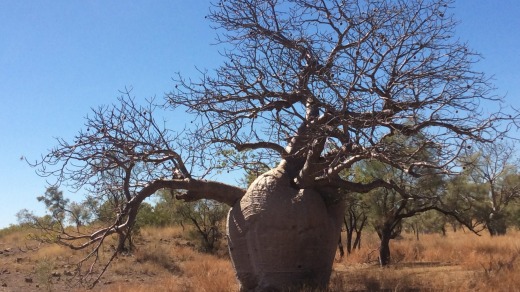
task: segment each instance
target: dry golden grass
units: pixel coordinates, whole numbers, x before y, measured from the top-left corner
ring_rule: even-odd
[[[506,236],[492,237],[484,233],[480,236],[467,232],[452,232],[444,236],[437,234],[421,235],[419,241],[412,235],[406,235],[401,239],[391,241],[392,263],[388,268],[380,268],[377,264],[377,255],[378,241],[376,236],[372,234],[365,236],[363,245],[361,249],[342,259],[335,264],[336,273],[344,275],[350,283],[344,290],[374,290],[389,289],[393,291],[405,291],[409,290],[424,291],[516,291],[520,289],[520,278],[515,275],[520,275],[520,232],[512,230]]]
[[[363,233],[362,248],[341,259],[337,257],[328,292],[349,291],[519,291],[520,284],[520,232],[512,230],[506,236],[490,237],[487,233],[480,236],[467,232],[452,232],[443,237],[437,234],[421,235],[419,241],[411,234],[391,242],[392,264],[386,268],[379,268],[377,259],[378,239],[375,234]],[[238,287],[229,257],[199,253],[180,227],[161,228],[142,228],[140,237],[136,238],[137,250],[131,255],[117,257],[94,291],[121,291],[130,292],[153,291],[237,291]],[[85,254],[54,245],[43,245],[33,251],[27,247],[37,247],[36,242],[29,240],[28,231],[21,230],[14,232],[0,233],[0,251],[9,247],[10,251],[0,256],[0,284],[6,283],[11,291],[41,291],[62,290],[71,291],[64,273],[74,269],[74,264]],[[107,248],[101,256],[105,261],[110,255],[111,249]],[[24,282],[25,278],[32,278],[33,282]]]
[[[377,264],[377,250],[379,243],[376,234],[364,234],[363,247],[335,263],[334,271],[328,291],[377,291],[381,290],[406,291],[514,291],[520,287],[520,281],[516,276],[520,271],[520,232],[512,231],[506,236],[493,238],[486,234],[478,236],[460,231],[455,233],[450,233],[444,237],[437,234],[421,235],[419,242],[413,235],[406,235],[401,239],[392,241],[391,245],[394,262],[390,267],[380,268]],[[237,291],[238,288],[229,259],[198,253],[188,246],[180,246],[170,251],[169,258],[179,263],[180,274],[159,277],[153,287],[155,291]],[[182,234],[166,230],[146,230],[151,237],[162,239],[174,237],[182,238]],[[151,287],[144,283],[138,286],[132,285],[110,286],[118,291],[147,291]],[[160,255],[169,254],[165,251],[157,251]],[[155,247],[150,247],[152,254]]]
[[[165,250],[161,250],[156,247],[144,253],[140,251],[136,255],[136,261],[141,263],[133,268],[129,267],[128,261],[119,261],[114,265],[114,273],[125,273],[129,276],[138,274],[141,278],[146,275],[155,277],[153,285],[148,281],[143,281],[137,285],[134,283],[120,283],[111,285],[105,288],[99,289],[99,291],[119,291],[136,292],[151,291],[152,286],[154,291],[167,291],[171,292],[184,291],[205,291],[209,292],[228,291],[237,291],[238,287],[236,282],[231,264],[229,260],[211,255],[201,254],[195,251],[184,248]]]
[[[124,291],[128,292],[157,291],[173,292],[188,291],[214,292],[225,291],[238,291],[238,286],[234,274],[231,263],[227,257],[205,254],[197,252],[193,244],[184,238],[182,230],[178,227],[168,227],[164,228],[146,228],[142,230],[137,251],[130,257],[121,257],[117,259],[111,268],[112,272],[120,276],[133,277],[138,282],[122,280],[104,287],[96,287],[95,291]]]

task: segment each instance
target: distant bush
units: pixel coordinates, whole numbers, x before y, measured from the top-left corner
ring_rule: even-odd
[[[189,234],[191,238],[197,239],[199,250],[210,253],[215,252],[218,248],[223,237],[223,232],[224,226],[223,222],[228,212],[229,208],[222,204],[207,200],[201,200],[196,202],[188,203],[183,204],[178,210],[181,216],[193,226]]]
[[[53,291],[53,285],[52,278],[53,276],[54,262],[47,258],[44,258],[40,260],[36,266],[36,270],[35,271],[37,280],[41,288],[45,290],[46,291]]]
[[[28,225],[24,224],[17,224],[15,225],[11,225],[8,227],[1,229],[0,230],[0,238],[16,233],[20,232],[29,231],[30,229],[30,227]]]

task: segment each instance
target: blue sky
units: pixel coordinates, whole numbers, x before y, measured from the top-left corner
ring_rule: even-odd
[[[171,78],[179,71],[186,76],[198,77],[195,68],[215,68],[219,63],[218,47],[213,45],[215,34],[204,17],[208,13],[209,1],[172,0],[168,1],[100,1],[55,0],[27,1],[5,0],[0,2],[0,195],[0,229],[16,222],[15,213],[24,208],[43,214],[43,208],[34,198],[44,193],[46,187],[45,180],[37,176],[32,168],[19,159],[22,155],[33,161],[55,144],[53,137],[71,138],[83,125],[83,119],[93,107],[115,101],[119,89],[129,86],[134,87],[133,94],[139,98],[161,97],[172,88]],[[494,76],[498,94],[506,95],[510,103],[520,108],[520,0],[456,0],[454,13],[461,22],[456,33],[463,40],[467,40],[472,48],[482,53],[485,59],[475,68]],[[170,118],[176,124],[183,125],[183,115],[177,113]],[[71,198],[80,200],[79,194],[71,194]]]

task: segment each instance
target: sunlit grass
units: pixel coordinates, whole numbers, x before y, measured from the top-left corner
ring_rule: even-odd
[[[408,291],[516,291],[520,284],[520,231],[510,230],[506,236],[490,237],[486,232],[480,236],[460,230],[456,232],[448,232],[445,237],[438,234],[421,234],[418,241],[413,234],[405,234],[399,239],[391,241],[392,264],[386,268],[380,268],[378,264],[378,254],[379,240],[376,234],[364,232],[361,249],[355,251],[341,259],[337,255],[328,292],[345,291],[375,291],[379,290]],[[93,291],[238,291],[238,286],[229,257],[200,253],[181,227],[166,227],[164,228],[142,228],[139,235],[135,237],[136,249],[132,254],[118,256]],[[32,239],[28,230],[22,229],[1,233],[0,242],[5,246],[22,250],[19,255],[9,259],[9,271],[18,271],[33,276],[42,289],[47,289],[48,268],[52,268],[52,272],[74,271],[75,263],[85,255],[85,251],[73,251],[65,247],[49,244],[40,245]],[[100,255],[101,260],[107,260],[114,250],[107,246]],[[52,278],[52,287],[58,284],[56,278]]]
[[[115,263],[114,272],[120,274],[133,275],[137,274],[141,276],[150,275],[156,276],[153,286],[153,291],[204,291],[212,292],[225,291],[237,291],[238,287],[230,261],[224,258],[213,255],[199,253],[192,248],[165,244],[152,245],[141,249],[135,253],[134,258],[130,258],[123,260],[119,260]],[[99,289],[102,291],[129,291],[133,292],[144,291],[150,291],[150,284],[134,284],[120,283],[115,285],[111,285],[109,289]],[[140,264],[132,265],[132,260]]]
[[[409,289],[444,291],[467,291],[471,290],[488,291],[513,291],[520,286],[520,280],[518,276],[520,272],[520,232],[512,230],[505,236],[492,237],[485,233],[479,236],[469,232],[451,232],[444,236],[437,234],[428,234],[420,235],[419,241],[412,234],[406,234],[400,239],[391,241],[392,263],[388,268],[380,268],[377,264],[378,241],[375,235],[366,236],[365,243],[360,250],[356,250],[351,254],[335,264],[336,270],[350,280],[349,286],[345,287],[345,291],[352,289],[371,290],[390,289],[394,291],[401,291]]]

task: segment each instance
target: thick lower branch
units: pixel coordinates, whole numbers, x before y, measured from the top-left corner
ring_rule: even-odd
[[[268,142],[262,141],[250,143],[240,143],[231,139],[216,139],[212,141],[215,142],[221,142],[230,144],[234,146],[236,150],[241,151],[247,150],[266,149],[270,149],[278,153],[283,157],[287,154],[284,147],[280,146],[279,144]]]
[[[237,187],[218,182],[202,180],[188,179],[173,179],[171,180],[158,180],[151,183],[141,189],[127,204],[123,213],[128,216],[124,222],[119,222],[120,217],[118,217],[118,221],[111,226],[97,231],[88,236],[73,236],[62,239],[67,240],[72,240],[88,238],[90,240],[79,246],[75,246],[64,243],[66,245],[74,249],[82,249],[92,244],[101,240],[108,235],[116,233],[118,231],[130,226],[135,222],[140,204],[147,198],[160,189],[181,189],[189,191],[186,194],[177,196],[177,198],[187,201],[194,201],[202,199],[210,199],[232,206],[245,195],[245,190]]]
[[[322,186],[334,187],[346,189],[346,190],[359,193],[367,193],[374,189],[381,188],[393,189],[401,194],[404,194],[404,191],[392,181],[388,182],[384,181],[385,180],[378,179],[368,183],[360,183],[347,181],[337,177],[333,179],[323,178],[325,179],[319,179],[315,181],[315,186],[319,187]]]
[[[210,199],[232,206],[245,195],[245,190],[241,188],[218,182],[212,181],[189,179],[174,179],[172,180],[157,180],[144,187],[132,201],[136,200],[140,202],[160,189],[181,189],[189,191],[186,194],[177,196],[180,199],[187,201],[194,201],[202,199]]]

